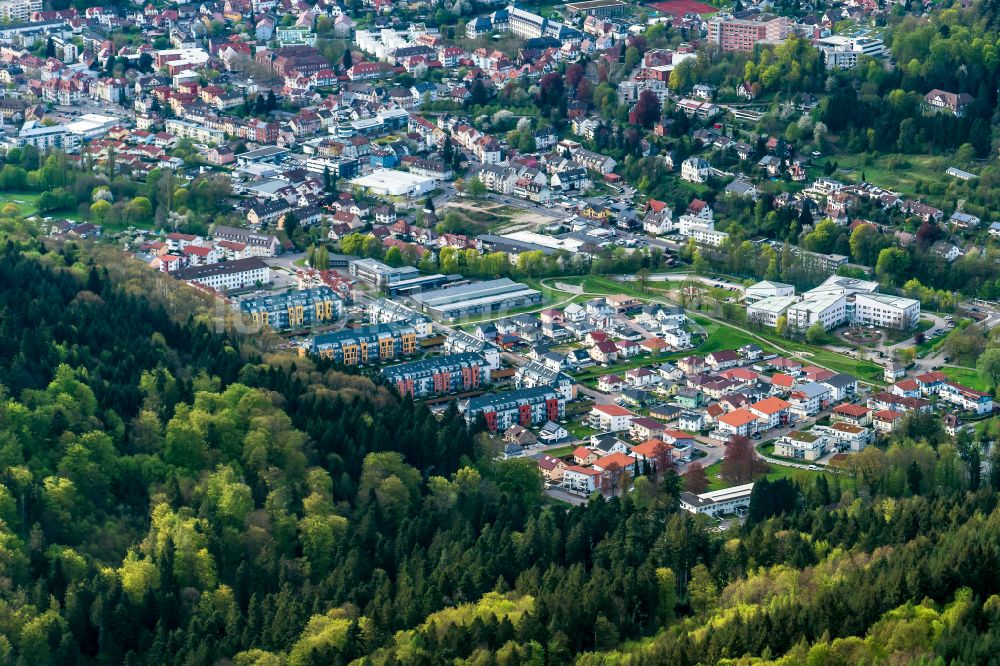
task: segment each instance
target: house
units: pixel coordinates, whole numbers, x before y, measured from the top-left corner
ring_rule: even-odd
[[[678,426],[681,430],[698,432],[703,429],[705,424],[705,415],[701,412],[682,410],[678,418]]]
[[[739,354],[733,350],[722,350],[710,353],[704,358],[707,365],[717,372],[724,369],[734,367],[740,364],[742,360]]]
[[[917,398],[921,396],[921,388],[917,381],[913,379],[902,379],[889,387],[890,392],[896,395],[903,397]]]
[[[656,373],[646,368],[635,368],[626,372],[625,380],[630,386],[642,388],[659,382],[659,375]]]
[[[598,454],[586,447],[582,446],[578,446],[573,452],[572,454],[574,462],[578,465],[590,465],[599,458]]]
[[[821,409],[826,409],[830,401],[830,389],[823,385],[816,382],[808,382],[792,389],[789,394],[789,401],[791,405],[791,412],[801,419],[817,414]]]
[[[791,419],[791,403],[780,398],[771,396],[749,406],[749,410],[760,420],[759,429],[764,430],[781,426],[788,424]]]
[[[690,356],[680,359],[677,363],[678,368],[687,375],[699,374],[705,370],[705,362],[703,358],[696,356]]]
[[[590,413],[590,426],[605,432],[618,432],[629,430],[631,422],[636,416],[632,411],[617,405],[612,404],[608,405],[594,405]]]
[[[776,441],[774,447],[775,456],[799,460],[814,461],[826,455],[830,441],[826,436],[812,432],[792,431],[783,436]]]
[[[878,410],[872,416],[872,420],[875,431],[884,434],[889,434],[895,431],[901,425],[904,414],[901,412],[890,410]]]
[[[520,425],[514,424],[504,431],[504,441],[516,444],[522,447],[527,447],[536,445],[538,440],[534,433]]]
[[[632,447],[631,454],[640,460],[642,460],[654,465],[666,465],[670,463],[674,447],[663,440],[658,438],[651,438]]]
[[[990,414],[993,410],[993,397],[988,393],[977,391],[954,382],[946,381],[939,389],[938,394],[940,398],[962,409],[969,410],[979,415]]]
[[[758,416],[748,409],[739,409],[722,415],[718,420],[718,430],[724,437],[741,436],[749,437],[756,433],[759,427],[759,421]]]
[[[922,396],[936,395],[940,389],[948,379],[947,375],[939,371],[932,371],[915,376],[915,380],[920,388]]]
[[[666,425],[655,419],[647,417],[637,417],[632,419],[629,427],[629,431],[632,438],[638,440],[645,440],[660,436],[666,429]]]
[[[708,179],[710,171],[710,166],[708,162],[702,158],[698,157],[690,157],[682,162],[681,167],[681,179],[693,183],[705,183]]]
[[[600,363],[612,363],[616,361],[618,357],[618,347],[613,341],[596,342],[590,349],[590,355],[596,361]]]
[[[862,427],[871,425],[872,421],[872,410],[864,406],[847,403],[838,405],[832,410],[831,420],[835,422],[842,422]]]
[[[937,89],[933,89],[924,96],[925,102],[930,109],[949,111],[956,116],[960,117],[964,115],[966,109],[975,99],[972,95],[965,93],[958,94]]]
[[[872,430],[866,427],[859,426],[841,421],[833,423],[829,426],[814,426],[813,431],[827,436],[831,441],[831,445],[839,451],[845,451],[858,452],[864,449],[872,439]]]
[[[624,380],[619,375],[609,374],[601,376],[598,380],[598,390],[608,393],[619,391],[624,387]]]
[[[588,494],[602,489],[602,480],[603,472],[595,469],[576,466],[567,466],[563,471],[562,482],[562,486],[569,490]]]
[[[831,398],[831,402],[836,402],[851,399],[856,395],[858,382],[856,378],[848,374],[843,373],[839,373],[817,381],[830,390]]]
[[[542,455],[538,460],[538,467],[546,483],[561,483],[564,471],[568,466],[565,460],[548,455]]]
[[[538,436],[538,440],[546,444],[558,443],[568,438],[569,434],[566,428],[553,421],[548,421],[539,429]]]

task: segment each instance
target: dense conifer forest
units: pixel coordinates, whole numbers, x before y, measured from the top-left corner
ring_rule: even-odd
[[[994,475],[971,475],[965,454],[942,438],[902,438],[888,451],[867,456],[867,467],[807,485],[782,480],[759,484],[746,526],[725,532],[677,509],[678,477],[645,478],[627,496],[571,508],[546,502],[531,462],[496,462],[480,452],[480,439],[452,407],[439,418],[364,375],[277,353],[214,331],[196,313],[179,319],[152,290],[147,297],[78,248],[11,241],[0,249],[0,555],[0,664],[518,664],[991,663],[1000,641],[1000,524]]]

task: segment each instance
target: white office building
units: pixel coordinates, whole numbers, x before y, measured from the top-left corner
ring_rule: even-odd
[[[913,299],[890,295],[873,293],[869,294],[859,294],[853,296],[853,323],[861,325],[872,325],[882,328],[887,328],[899,330],[907,330],[916,326],[919,320],[921,308],[919,301]]]
[[[822,52],[827,69],[849,69],[857,66],[859,57],[864,55],[876,58],[882,57],[886,51],[883,41],[877,38],[865,37],[852,37],[841,35],[834,35],[816,40],[815,46]]]
[[[769,327],[776,326],[778,318],[785,314],[789,308],[797,302],[798,298],[794,296],[774,296],[759,300],[752,304],[747,306],[747,322],[753,324],[758,324]]]
[[[745,292],[745,303],[749,306],[768,298],[777,297],[786,297],[795,295],[795,289],[793,285],[770,281],[761,281],[747,288]]]
[[[744,515],[750,503],[750,498],[754,483],[743,485],[696,495],[688,492],[682,492],[680,496],[680,506],[683,510],[696,514],[704,514],[712,517],[726,514],[733,514]]]
[[[248,288],[258,284],[262,285],[271,283],[271,268],[258,257],[249,258],[181,269],[170,274],[177,279],[204,285],[223,293],[233,290]]]

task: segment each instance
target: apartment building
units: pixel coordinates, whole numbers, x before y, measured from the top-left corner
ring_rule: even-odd
[[[322,286],[309,289],[293,291],[244,300],[240,304],[240,310],[251,318],[259,326],[268,326],[279,331],[304,328],[334,321],[340,317],[343,311],[343,305],[341,300],[329,286]]]
[[[418,347],[418,337],[416,328],[410,322],[394,322],[350,329],[314,336],[308,351],[345,365],[356,365],[383,362],[415,353]],[[304,347],[300,353],[305,353]]]
[[[774,455],[781,457],[807,461],[814,461],[826,455],[830,442],[829,438],[823,435],[810,432],[792,431],[781,437],[775,442]]]
[[[214,228],[212,236],[215,241],[227,241],[246,245],[246,251],[249,256],[258,257],[271,257],[276,255],[280,246],[278,239],[273,235],[257,233],[247,229],[220,225]]]
[[[401,394],[419,398],[473,390],[490,383],[490,364],[481,354],[467,352],[456,354],[450,354],[407,363],[383,369],[382,373],[388,382],[396,386]]]
[[[852,37],[840,35],[833,35],[816,40],[815,46],[823,55],[825,64],[827,69],[848,69],[856,67],[861,56],[869,56],[873,58],[881,58],[886,52],[883,40],[870,37]]]
[[[602,432],[618,432],[630,430],[630,424],[637,415],[625,408],[614,404],[607,405],[595,405],[592,409],[589,418],[590,426]]]
[[[565,417],[565,402],[553,388],[548,386],[540,386],[496,394],[486,394],[469,399],[460,405],[468,423],[474,423],[482,413],[490,432],[503,431],[513,425],[519,425],[526,427],[552,421],[557,421]]]
[[[972,411],[979,415],[991,413],[993,409],[993,401],[990,394],[974,390],[957,383],[949,381],[944,381],[938,391],[938,397],[966,410]]]
[[[411,323],[416,329],[420,338],[429,336],[432,332],[432,324],[431,320],[400,303],[384,298],[380,298],[370,303],[367,309],[370,324],[375,324],[405,321]],[[477,350],[458,350],[462,351],[479,351]]]
[[[257,257],[223,262],[207,265],[184,268],[170,273],[177,279],[200,284],[224,293],[229,291],[247,288],[257,285],[269,284],[272,280],[270,267]]]
[[[768,15],[752,18],[742,19],[731,17],[718,17],[708,21],[708,38],[709,42],[724,51],[741,51],[748,52],[753,51],[755,45],[761,42],[779,42],[787,38],[791,31],[791,27],[788,18]]]
[[[532,388],[538,386],[548,386],[554,388],[564,400],[570,401],[576,397],[576,384],[570,376],[562,372],[537,361],[533,361],[518,368],[514,377],[514,384],[516,388]]]

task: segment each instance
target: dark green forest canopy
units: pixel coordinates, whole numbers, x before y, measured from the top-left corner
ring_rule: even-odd
[[[1000,537],[994,490],[1000,479],[974,480],[961,450],[915,423],[890,451],[872,450],[856,473],[810,484],[762,484],[748,526],[726,534],[677,509],[678,479],[671,473],[655,484],[648,477],[625,497],[569,509],[545,504],[532,462],[495,463],[478,452],[477,439],[452,406],[440,419],[367,377],[306,359],[258,353],[244,341],[215,333],[196,317],[178,324],[153,300],[126,294],[105,271],[74,250],[8,243],[0,252],[0,379],[4,389],[0,427],[0,663],[133,664],[299,664],[590,663],[603,652],[624,663],[709,664],[746,655],[798,658],[809,651],[846,653],[844,664],[902,654],[982,664],[992,654],[1000,584],[993,573]],[[937,618],[943,630],[898,638]]]

